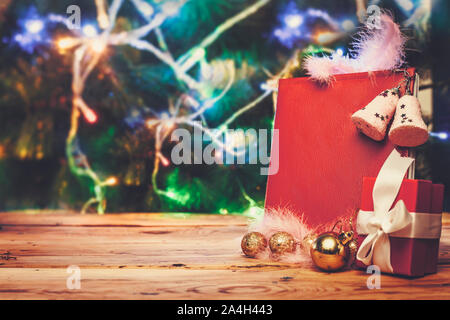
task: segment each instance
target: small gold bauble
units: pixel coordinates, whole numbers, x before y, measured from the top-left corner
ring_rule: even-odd
[[[350,252],[349,248],[342,243],[339,238],[339,234],[332,232],[326,232],[318,236],[313,243],[310,250],[311,256],[314,263],[317,267],[325,271],[335,271],[339,270],[344,267],[347,263],[350,257]]]
[[[356,240],[357,239],[352,239],[348,244],[348,246],[350,253],[349,265],[353,265],[356,259],[356,256],[358,248],[358,244]]]
[[[273,254],[277,255],[281,255],[287,253],[291,253],[295,251],[296,245],[295,240],[292,235],[286,232],[278,232],[274,234],[273,234],[269,241],[269,247]]]
[[[256,257],[257,254],[263,251],[267,248],[267,241],[263,234],[262,234],[258,232],[251,232],[246,234],[243,238],[241,242],[241,247],[244,254],[249,257]]]
[[[316,238],[316,235],[314,234],[309,234],[305,236],[300,244],[301,249],[305,251],[306,252],[310,252],[310,249],[312,245]]]

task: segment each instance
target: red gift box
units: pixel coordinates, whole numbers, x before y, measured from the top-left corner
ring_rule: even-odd
[[[390,258],[394,274],[416,277],[436,272],[437,268],[439,245],[439,238],[432,239],[409,238],[389,236],[390,248]],[[441,216],[443,206],[444,186],[440,184],[434,184],[430,181],[424,180],[416,180],[404,179],[401,185],[397,196],[391,209],[402,199],[406,207],[409,212],[417,212]],[[376,178],[365,177],[363,180],[361,206],[361,211],[374,212],[373,196],[372,194]],[[366,237],[366,235],[358,235],[358,248]],[[367,267],[362,262],[357,260],[356,265],[361,268]]]

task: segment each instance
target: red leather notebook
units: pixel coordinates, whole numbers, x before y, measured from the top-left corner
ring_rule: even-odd
[[[394,147],[387,138],[380,142],[376,142],[358,132],[350,119],[353,113],[367,104],[384,90],[397,86],[403,78],[403,74],[380,71],[371,74],[363,73],[336,75],[335,80],[329,86],[321,86],[307,77],[280,80],[274,128],[279,130],[279,145],[272,144],[272,155],[278,147],[279,154],[278,173],[268,176],[265,207],[288,207],[299,215],[303,213],[307,223],[312,227],[327,224],[359,208],[360,204],[363,177],[376,177],[380,168]],[[408,69],[410,74],[414,75],[414,69]]]

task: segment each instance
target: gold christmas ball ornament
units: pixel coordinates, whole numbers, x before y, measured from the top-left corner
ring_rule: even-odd
[[[333,232],[326,232],[318,236],[313,243],[310,250],[311,257],[315,265],[322,270],[330,272],[337,271],[343,268],[348,262],[350,258],[350,250],[348,244],[352,239],[353,234],[350,232],[345,232],[340,234]]]
[[[246,234],[243,238],[241,242],[241,247],[244,254],[249,257],[256,257],[257,254],[263,251],[267,248],[267,241],[263,234],[262,234],[258,232],[251,232]]]
[[[272,253],[276,255],[282,255],[286,253],[290,253],[294,252],[296,248],[296,244],[295,240],[292,235],[286,232],[278,232],[274,234],[270,238],[269,242],[269,246]]]
[[[351,253],[356,255],[357,250],[358,248],[358,244],[356,240],[354,239],[351,241],[350,241],[348,245]]]
[[[310,252],[310,249],[316,238],[316,235],[314,234],[309,234],[305,236],[300,244],[301,249],[305,251],[306,252]]]
[[[355,263],[356,259],[357,252],[358,248],[358,244],[356,240],[357,239],[353,239],[348,243],[348,247],[350,252],[350,256],[349,265],[353,265]]]

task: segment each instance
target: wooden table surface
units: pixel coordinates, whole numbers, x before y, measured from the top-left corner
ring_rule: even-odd
[[[362,271],[352,270],[336,273],[323,273],[310,266],[259,261],[241,256],[240,241],[246,230],[247,220],[240,216],[164,214],[122,214],[98,216],[67,213],[19,213],[0,213],[0,299],[270,299],[450,299],[450,215],[444,214],[444,226],[441,241],[438,273],[415,279],[410,279],[386,275],[381,275],[381,289],[368,290],[366,283],[369,275]],[[68,289],[66,284],[68,276],[67,267],[72,265],[78,266],[81,271],[81,289]]]

